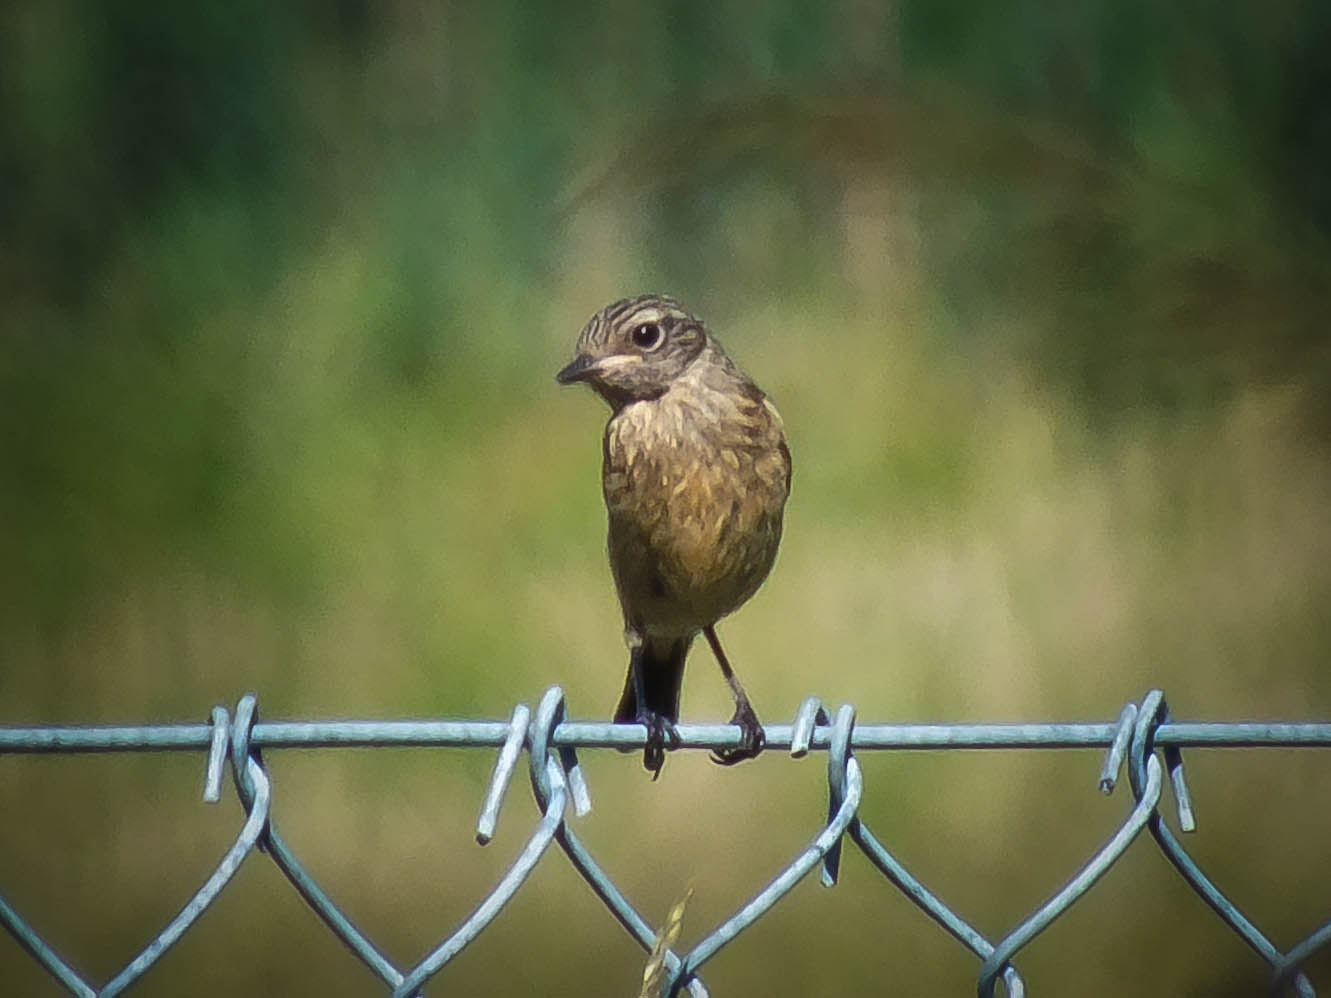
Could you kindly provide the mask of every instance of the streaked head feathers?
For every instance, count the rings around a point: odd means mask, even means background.
[[[561,384],[585,381],[616,409],[631,402],[659,397],[688,367],[708,344],[708,334],[702,322],[671,297],[652,294],[616,301],[597,312],[586,324],[578,337],[576,358],[556,375]]]

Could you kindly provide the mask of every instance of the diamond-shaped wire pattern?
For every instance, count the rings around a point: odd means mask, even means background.
[[[215,707],[210,725],[0,728],[0,754],[64,753],[180,750],[207,752],[204,800],[218,801],[224,772],[229,767],[246,813],[241,828],[212,873],[168,925],[104,985],[94,985],[78,974],[16,909],[0,897],[0,923],[71,995],[110,996],[122,993],[153,966],[225,889],[235,872],[257,850],[268,856],[331,932],[377,976],[394,998],[423,994],[424,986],[491,923],[555,842],[611,914],[654,961],[661,995],[708,995],[701,973],[707,961],[771,909],[820,863],[824,885],[836,884],[844,838],[849,838],[885,878],[980,961],[976,990],[984,998],[1001,989],[1011,998],[1026,994],[1013,958],[1100,881],[1145,829],[1170,864],[1216,915],[1270,966],[1272,993],[1316,994],[1300,967],[1331,939],[1331,921],[1283,951],[1242,914],[1202,870],[1162,818],[1160,801],[1169,785],[1183,832],[1195,826],[1180,753],[1183,747],[1331,747],[1331,723],[1174,723],[1159,690],[1123,708],[1117,722],[1105,724],[937,725],[857,725],[854,708],[843,705],[832,718],[815,697],[804,702],[791,725],[768,726],[767,745],[799,759],[812,750],[827,752],[828,810],[824,819],[810,822],[811,841],[761,891],[684,953],[659,945],[657,934],[600,865],[572,828],[571,819],[591,810],[591,798],[575,753],[579,747],[640,748],[646,735],[642,727],[565,721],[563,692],[556,686],[547,692],[534,712],[519,704],[508,721],[257,722],[255,696],[243,696],[233,714]],[[275,826],[273,790],[260,749],[403,746],[498,748],[498,758],[477,826],[477,842],[490,842],[512,777],[525,750],[540,817],[529,838],[501,879],[465,920],[412,967],[397,967],[355,926],[307,870]],[[1134,804],[1100,849],[1040,907],[1001,938],[989,940],[908,870],[858,816],[866,785],[854,751],[895,749],[1106,748],[1100,788],[1110,793],[1125,762]],[[681,725],[680,748],[713,750],[736,746],[739,730],[725,725]]]

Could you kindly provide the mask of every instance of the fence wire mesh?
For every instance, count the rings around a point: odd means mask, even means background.
[[[588,813],[593,804],[576,755],[578,748],[640,748],[647,735],[641,726],[567,721],[562,690],[548,689],[535,712],[519,704],[508,721],[257,721],[255,696],[243,696],[234,712],[214,707],[210,723],[142,726],[0,728],[0,754],[206,751],[204,801],[217,803],[228,768],[246,815],[235,840],[202,886],[158,935],[104,985],[93,985],[0,895],[0,923],[70,994],[110,997],[124,992],[190,929],[227,886],[243,862],[257,851],[267,855],[329,930],[399,998],[423,994],[424,986],[492,922],[555,843],[610,913],[647,954],[642,995],[709,994],[701,973],[706,962],[771,909],[820,863],[822,884],[835,886],[846,837],[890,883],[980,961],[976,993],[985,998],[1001,990],[1017,998],[1027,989],[1014,960],[1019,952],[1085,895],[1145,831],[1180,877],[1270,969],[1272,994],[1316,995],[1301,967],[1331,939],[1331,920],[1286,950],[1279,947],[1235,906],[1198,865],[1162,817],[1163,788],[1170,786],[1179,828],[1186,833],[1196,828],[1180,750],[1211,747],[1331,747],[1331,723],[1180,723],[1172,721],[1162,692],[1153,690],[1138,704],[1128,703],[1114,723],[859,725],[852,705],[830,714],[816,697],[804,701],[791,724],[767,726],[767,746],[798,759],[813,751],[826,752],[828,809],[809,845],[747,903],[686,951],[676,951],[677,924],[655,931],[577,837],[570,818]],[[395,965],[337,906],[280,834],[273,820],[273,791],[260,750],[392,746],[498,748],[498,756],[475,830],[482,846],[494,836],[502,805],[524,751],[540,817],[514,863],[463,923],[411,968]],[[989,939],[911,873],[858,816],[866,788],[855,751],[910,749],[1098,748],[1106,749],[1098,787],[1110,794],[1125,768],[1134,803],[1108,841],[1052,896],[1002,938]],[[726,725],[680,725],[678,750],[730,748],[739,743],[739,729]]]

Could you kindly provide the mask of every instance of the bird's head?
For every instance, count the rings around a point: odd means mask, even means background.
[[[704,349],[709,338],[703,323],[671,298],[658,295],[645,295],[609,304],[590,319],[578,336],[576,357],[555,376],[560,384],[586,382],[616,410],[631,402],[655,398],[664,393]]]

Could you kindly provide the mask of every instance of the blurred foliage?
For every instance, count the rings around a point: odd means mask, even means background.
[[[1122,700],[1161,684],[1184,716],[1301,718],[1326,714],[1331,582],[1331,357],[1325,315],[1331,278],[1331,8],[1310,1],[1212,6],[1078,0],[1058,6],[945,2],[620,5],[137,4],[15,0],[0,17],[0,723],[181,720],[253,687],[267,716],[498,715],[559,681],[576,716],[604,716],[625,658],[602,546],[597,403],[551,384],[583,320],[606,300],[647,289],[671,290],[699,310],[782,408],[797,466],[785,550],[769,586],[726,627],[733,656],[764,717],[782,719],[811,691],[873,720],[1113,718]],[[161,924],[226,842],[216,811],[196,806],[197,759],[0,760],[0,813],[24,815],[1,833],[0,890],[88,972],[109,974]],[[478,754],[278,755],[277,819],[393,955],[409,960],[461,917],[522,841],[522,803],[510,802],[505,839],[476,851],[468,830],[489,763]],[[929,883],[992,932],[1019,919],[1102,840],[1124,802],[1087,800],[1098,759],[1058,756],[870,758],[868,817]],[[802,845],[820,811],[817,769],[769,759],[725,774],[685,757],[649,786],[624,758],[588,755],[596,811],[586,834],[654,920],[693,882],[689,925],[702,931]],[[708,968],[717,993],[850,993],[894,981],[912,995],[969,993],[973,962],[852,858],[835,893],[809,886]],[[1236,995],[1262,988],[1260,967],[1142,847],[1021,963],[1035,990]],[[1321,917],[1325,768],[1313,756],[1193,755],[1199,853],[1277,940],[1295,940]],[[365,994],[371,983],[256,858],[199,927],[141,985],[141,992]],[[504,916],[448,973],[459,993],[632,994],[645,961],[554,856]],[[685,696],[687,717],[722,716],[726,695],[700,651]],[[55,992],[12,942],[0,938],[0,979],[17,995]]]

